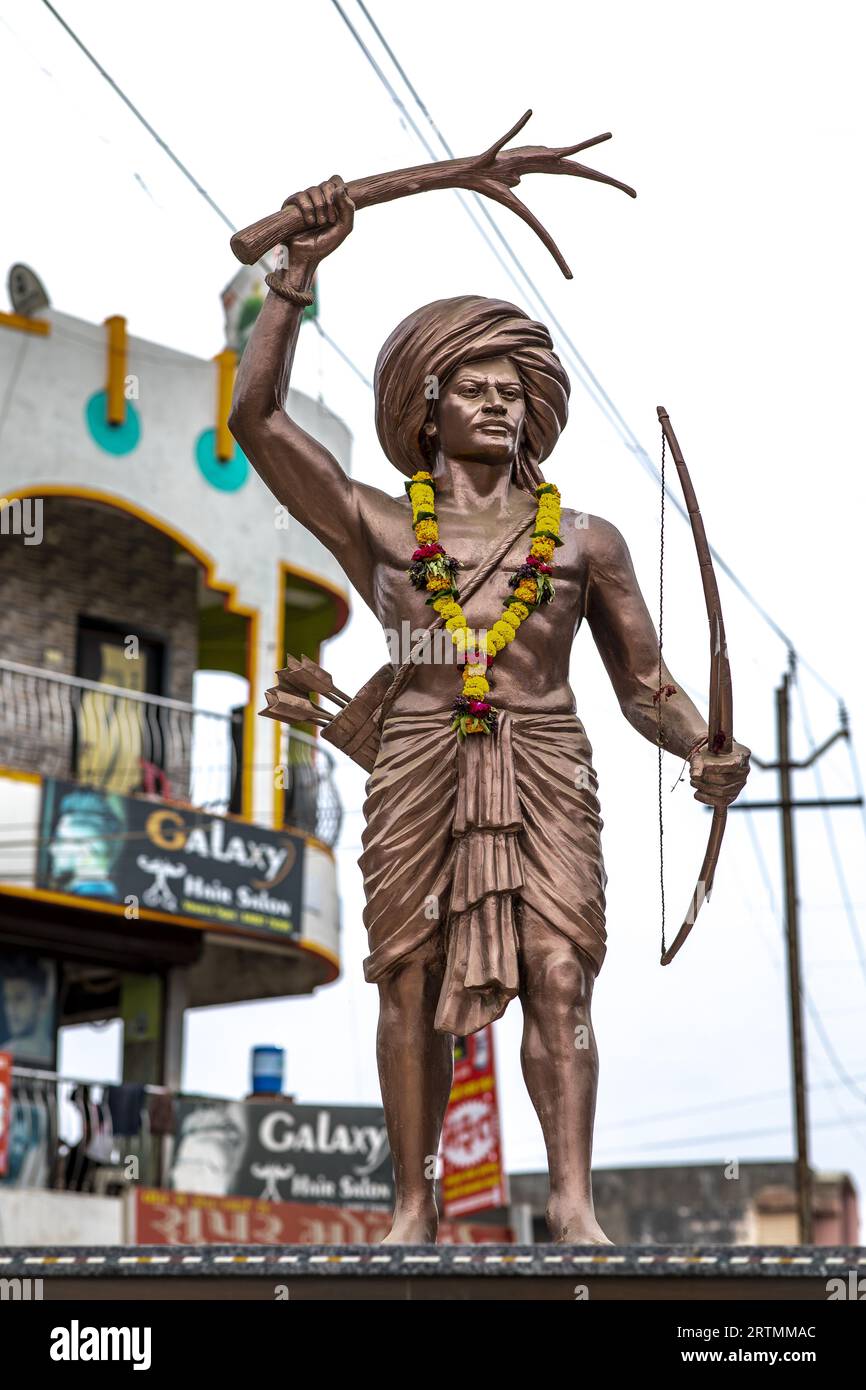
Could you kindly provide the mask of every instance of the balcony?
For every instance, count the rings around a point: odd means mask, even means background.
[[[223,713],[200,709],[188,703],[0,659],[0,766],[68,780],[122,795],[144,794],[184,803],[219,815],[240,810],[243,709]],[[286,729],[280,749],[285,789],[284,824],[333,845],[340,832],[342,810],[334,779],[335,758],[315,737],[301,730]]]

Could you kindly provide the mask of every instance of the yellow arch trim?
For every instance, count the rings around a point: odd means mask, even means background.
[[[248,819],[252,818],[255,699],[259,622],[259,609],[238,602],[236,585],[216,579],[216,564],[213,557],[180,531],[158,516],[119,495],[92,488],[61,484],[38,484],[4,493],[8,501],[35,495],[67,497],[97,502],[120,510],[139,519],[168,537],[191,554],[204,567],[209,588],[224,595],[227,610],[249,620],[247,648],[246,675],[249,685],[249,696],[244,718],[242,798],[242,815]]]

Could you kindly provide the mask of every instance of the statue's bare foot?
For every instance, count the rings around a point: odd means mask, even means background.
[[[551,1198],[547,1208],[547,1223],[554,1242],[578,1245],[612,1245],[613,1243],[604,1233],[596,1219],[591,1204],[562,1201]]]
[[[438,1230],[438,1213],[434,1204],[432,1207],[399,1210],[395,1213],[391,1231],[380,1243],[385,1244],[407,1244],[414,1245],[435,1244]]]

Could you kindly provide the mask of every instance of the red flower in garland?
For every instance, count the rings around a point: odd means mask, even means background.
[[[414,551],[411,558],[413,562],[418,560],[425,559],[437,554],[445,554],[443,547],[437,542],[431,542],[421,546]]]

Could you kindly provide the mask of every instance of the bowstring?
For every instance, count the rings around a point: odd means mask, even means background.
[[[658,772],[659,863],[661,918],[661,952],[663,957],[666,951],[665,930],[666,915],[665,911],[664,838],[662,771],[663,745],[662,712],[662,657],[663,635],[665,522],[665,483],[666,437],[662,428],[661,469],[661,501],[660,524],[658,650],[657,742]]]

